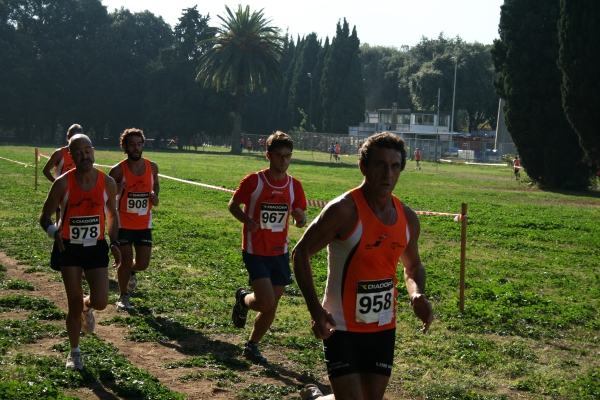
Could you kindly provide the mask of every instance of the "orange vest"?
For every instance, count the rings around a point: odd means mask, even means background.
[[[152,204],[150,200],[151,192],[153,191],[154,179],[150,162],[147,158],[143,158],[145,166],[145,171],[143,175],[139,176],[134,175],[127,166],[127,161],[123,160],[120,164],[123,172],[123,176],[122,183],[124,188],[119,201],[119,215],[121,228],[136,230],[148,229],[152,228]]]
[[[106,175],[103,171],[98,171],[97,180],[93,190],[85,192],[80,189],[77,183],[74,170],[67,171],[68,177],[68,186],[61,203],[62,238],[67,239],[74,244],[82,244],[85,246],[94,246],[98,240],[104,239],[105,219],[106,204],[108,197],[105,180]]]
[[[401,202],[393,195],[393,200],[397,215],[397,221],[391,226],[384,225],[371,210],[358,187],[350,191],[358,211],[358,218],[354,229],[348,237],[335,240],[328,245],[328,273],[326,289],[322,306],[332,314],[337,324],[336,330],[355,332],[376,332],[391,329],[396,326],[396,272],[399,259],[410,239],[410,233]],[[332,202],[341,201],[342,195]]]
[[[415,151],[415,153],[414,153],[416,161],[420,161],[421,159],[421,151]]]
[[[76,168],[71,155],[69,152],[67,147],[60,148],[62,155],[61,160],[55,166],[54,174],[56,178],[68,171]]]
[[[516,170],[520,170],[521,166],[520,168],[520,160],[518,159],[514,159],[514,169]]]

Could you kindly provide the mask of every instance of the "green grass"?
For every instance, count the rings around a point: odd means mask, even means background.
[[[396,195],[415,210],[460,213],[461,203],[468,203],[468,214],[465,313],[459,311],[460,224],[449,217],[421,216],[420,252],[428,274],[427,293],[434,306],[436,319],[428,335],[422,336],[402,284],[399,288],[397,342],[394,368],[388,392],[390,398],[454,399],[501,399],[506,398],[543,399],[591,399],[600,398],[600,245],[600,196],[596,193],[544,192],[513,180],[510,168],[425,163],[419,172],[410,161],[396,188]],[[299,387],[262,384],[259,379],[289,373],[276,364],[254,376],[249,373],[247,363],[239,358],[240,348],[214,339],[218,334],[239,335],[239,344],[248,336],[248,327],[240,335],[230,322],[232,295],[237,287],[248,284],[240,253],[241,226],[226,210],[231,194],[161,178],[160,206],[154,209],[154,250],[149,270],[138,275],[139,290],[132,295],[133,311],[102,323],[128,327],[128,341],[196,341],[199,348],[189,348],[189,359],[164,368],[183,368],[179,380],[209,380],[233,391],[239,399],[292,398]],[[61,277],[49,269],[50,242],[36,221],[50,184],[40,176],[38,191],[34,191],[34,169],[0,160],[0,249],[55,280]],[[295,283],[286,289],[275,323],[263,341],[265,347],[277,351],[289,360],[300,381],[309,383],[324,376],[321,345],[309,332],[308,313]],[[235,190],[244,175],[268,167],[265,159],[257,155],[230,156],[220,147],[205,153],[146,150],[145,155],[159,164],[161,174]],[[308,199],[328,201],[362,182],[355,156],[343,157],[341,164],[327,163],[328,155],[296,151],[289,172],[302,182]],[[28,340],[63,335],[34,320],[26,320],[12,327]],[[9,336],[0,343],[3,364],[14,365],[17,352],[26,341]],[[90,356],[95,373],[116,384],[114,394],[131,393],[136,387],[123,387],[96,355]],[[0,147],[0,156],[24,162],[33,162],[32,147]],[[318,293],[323,293],[326,276],[326,254],[322,252],[312,258]],[[122,153],[116,150],[96,150],[96,163],[111,165],[122,159]],[[22,309],[41,312],[23,300],[0,302],[1,310]],[[4,385],[19,387],[20,372],[13,368],[2,372]],[[8,281],[0,269],[2,288],[27,289],[22,281]],[[48,378],[39,378],[51,393],[61,393],[63,386]],[[304,231],[291,228],[291,249]],[[88,337],[82,342],[105,349],[99,338]],[[122,374],[122,379],[136,380],[133,367]],[[309,222],[321,209],[308,207]],[[27,365],[33,372],[42,367],[29,360]],[[53,148],[40,148],[40,152],[50,155]],[[73,387],[84,387],[86,382],[72,382]],[[58,316],[46,309],[49,320]],[[159,385],[151,390],[162,393]],[[116,301],[116,291],[109,301]]]

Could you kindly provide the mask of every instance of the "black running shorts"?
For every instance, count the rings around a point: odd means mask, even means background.
[[[85,247],[81,244],[71,244],[69,240],[63,238],[63,243],[66,249],[60,252],[55,242],[54,244],[51,256],[51,267],[53,270],[60,271],[62,267],[82,267],[84,271],[99,268],[107,268],[109,263],[109,248],[105,239],[99,240],[95,246],[87,246]]]
[[[146,229],[136,230],[120,228],[119,227],[118,240],[121,246],[132,246],[130,245],[152,247],[152,229]]]

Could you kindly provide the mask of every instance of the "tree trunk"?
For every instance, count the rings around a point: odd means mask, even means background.
[[[242,131],[242,116],[244,107],[245,97],[245,86],[238,84],[236,87],[235,112],[234,122],[233,129],[231,135],[231,154],[242,154],[242,150],[239,139],[241,135]]]

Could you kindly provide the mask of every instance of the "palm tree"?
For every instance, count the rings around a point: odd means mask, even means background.
[[[204,87],[215,87],[217,91],[227,89],[235,93],[235,116],[232,134],[232,153],[240,153],[241,149],[237,144],[237,140],[240,136],[242,129],[242,116],[244,108],[246,86],[251,91],[258,89],[267,92],[267,79],[272,80],[274,84],[280,85],[283,80],[283,73],[279,63],[279,59],[283,52],[284,39],[279,34],[279,28],[270,25],[272,19],[265,19],[262,9],[251,13],[248,5],[244,10],[240,4],[235,14],[226,6],[227,18],[217,16],[222,21],[221,26],[217,28],[217,35],[213,38],[199,42],[198,45],[209,44],[214,46],[201,57],[196,82],[203,82]]]

